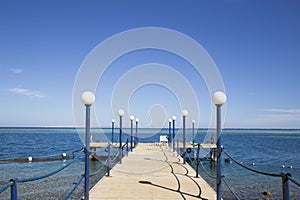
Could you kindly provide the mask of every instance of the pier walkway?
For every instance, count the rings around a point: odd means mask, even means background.
[[[89,195],[91,200],[106,199],[141,199],[145,200],[150,199],[170,199],[174,200],[179,199],[216,199],[216,192],[201,177],[195,178],[196,174],[195,170],[188,164],[183,164],[183,159],[169,147],[163,144],[147,143],[139,143],[133,152],[129,152],[129,155],[123,158],[122,164],[116,164],[110,172],[110,176],[103,177],[90,191]]]

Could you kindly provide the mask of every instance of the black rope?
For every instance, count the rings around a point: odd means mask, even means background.
[[[203,163],[202,164],[200,157],[199,159],[200,163],[204,171],[207,175],[208,176],[211,178],[216,179],[216,177],[212,175],[208,172],[207,171],[204,166]],[[188,155],[190,154],[186,154],[189,156],[187,157],[191,159],[192,158]],[[198,159],[198,158],[197,157],[197,159]],[[197,166],[196,165],[196,167],[197,167]],[[197,169],[196,168],[196,170],[197,170]]]
[[[129,144],[126,142],[122,147],[122,151],[124,148],[125,147]]]
[[[277,177],[282,177],[282,175],[280,174],[276,174],[268,173],[261,171],[256,170],[246,166],[240,163],[234,159],[223,149],[222,151],[234,162],[240,166],[250,171],[260,174],[268,176]]]
[[[204,171],[207,175],[208,176],[213,179],[217,179],[217,177],[212,175],[208,173],[200,159],[199,157],[200,163]]]
[[[295,184],[299,187],[300,187],[300,184],[295,180],[289,177],[288,178],[291,182]]]
[[[230,191],[235,197],[237,200],[240,200],[238,196],[236,194],[231,188],[227,182],[226,183],[225,176],[224,175],[221,177],[223,181]]]
[[[208,176],[211,178],[216,179],[216,177],[210,174],[205,168],[202,162],[201,161],[200,157],[199,159],[200,163],[204,171],[207,175]],[[187,154],[190,159],[192,158],[188,155],[190,154]],[[196,146],[196,145],[195,144],[195,146]],[[197,159],[198,159],[198,158],[197,157]]]

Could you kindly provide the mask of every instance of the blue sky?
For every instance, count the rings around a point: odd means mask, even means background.
[[[203,46],[218,67],[224,83],[228,100],[226,107],[226,119],[224,127],[262,128],[300,128],[300,94],[299,90],[300,60],[300,2],[296,0],[280,1],[258,0],[192,1],[52,1],[9,1],[1,0],[0,5],[0,121],[0,126],[74,126],[72,102],[73,87],[77,73],[83,61],[97,45],[111,36],[130,29],[146,27],[160,27],[174,30],[189,36]],[[152,50],[147,50],[126,55],[115,62],[104,77],[105,84],[97,89],[96,97],[102,97],[105,102],[109,102],[109,93],[120,77],[135,66],[147,63],[161,63],[173,67],[185,76],[197,91],[205,91],[205,84],[194,75],[192,70],[188,69],[188,64],[181,60],[163,52]],[[166,116],[180,115],[179,103],[171,92],[157,85],[149,85],[136,91],[129,102],[132,113],[140,117],[142,126],[147,127],[151,118],[146,114],[154,104],[153,113],[159,118],[162,108],[156,105],[165,105]],[[200,117],[200,127],[207,127],[210,117],[210,98],[207,91],[197,93],[201,100],[200,111],[204,113]],[[96,102],[97,117],[102,126],[109,126],[111,120],[114,116],[105,103]],[[186,66],[183,70],[179,68],[179,64]]]

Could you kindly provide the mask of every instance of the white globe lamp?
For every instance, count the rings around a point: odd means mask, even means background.
[[[212,98],[213,102],[216,106],[221,106],[226,103],[227,98],[224,92],[220,91],[218,91],[214,93]]]
[[[87,106],[88,106],[92,105],[95,101],[95,96],[93,92],[89,91],[86,91],[82,94],[81,99],[82,103]]]
[[[118,114],[120,117],[124,116],[125,112],[123,109],[119,109],[118,112]]]

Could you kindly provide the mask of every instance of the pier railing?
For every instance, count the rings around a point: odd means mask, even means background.
[[[224,150],[224,147],[222,147],[222,152],[232,161],[239,166],[249,171],[259,174],[272,177],[280,177],[282,181],[282,199],[285,200],[289,200],[290,198],[290,187],[289,183],[291,183],[300,188],[300,183],[296,181],[296,180],[292,178],[290,173],[283,173],[283,172],[276,174],[257,170],[249,167],[236,160],[228,153]],[[200,144],[196,144],[195,146],[197,149],[195,163],[196,173],[196,177],[198,177],[199,171],[200,164],[205,174],[209,177],[213,179],[216,179],[217,177],[211,174],[206,170],[201,161],[200,156]],[[227,182],[224,175],[222,175],[222,178],[223,182],[235,198],[235,199],[239,200],[240,199],[237,194]],[[185,152],[181,152],[182,154],[185,153],[189,158],[189,154]],[[176,152],[180,153],[180,151],[178,147]],[[267,193],[269,192],[265,192],[266,194],[264,195],[271,195]]]
[[[6,190],[10,187],[11,189],[11,199],[13,200],[17,200],[18,195],[17,191],[17,187],[18,183],[20,183],[36,181],[38,180],[47,178],[65,169],[71,165],[76,160],[80,157],[83,151],[83,149],[80,149],[79,153],[70,161],[61,167],[55,170],[45,174],[39,176],[27,178],[13,178],[6,183],[5,185],[0,188],[0,193],[4,192]],[[34,160],[30,157],[29,160],[30,161]]]
[[[2,193],[10,188],[10,195],[12,200],[16,200],[18,196],[17,187],[18,187],[18,183],[22,183],[36,181],[41,179],[45,179],[56,174],[65,169],[74,163],[85,152],[83,147],[78,150],[72,151],[72,155],[73,156],[69,157],[64,154],[61,155],[62,159],[70,160],[64,164],[65,165],[57,169],[46,174],[30,178],[13,178],[3,184],[0,188],[0,193]],[[117,162],[116,160],[122,156],[127,155],[130,150],[129,142],[127,138],[126,142],[121,147],[113,145],[112,143],[108,143],[107,146],[102,147],[104,157],[107,156],[105,160],[102,164],[94,173],[89,175],[90,177],[95,176],[106,171],[107,175],[110,176],[110,172],[112,164]],[[286,200],[290,199],[289,184],[291,183],[300,188],[300,183],[293,179],[289,173],[283,173],[277,174],[260,171],[249,167],[236,160],[228,153],[227,153],[222,146],[222,152],[233,162],[239,166],[249,171],[259,174],[272,177],[280,177],[282,181],[282,189],[283,199]],[[200,156],[200,144],[194,145],[194,150],[196,150],[195,166],[196,170],[196,178],[199,174],[199,170],[200,166],[202,167],[207,176],[211,178],[216,179],[216,177],[212,175],[206,170],[201,161]],[[72,195],[78,188],[84,179],[85,174],[83,174],[74,185],[65,197],[65,200],[69,199]],[[227,182],[223,174],[222,180],[225,185],[237,200],[240,200],[237,194]],[[185,154],[191,161],[192,159],[187,152],[180,152],[180,148],[177,142],[177,146],[176,150],[178,154]],[[28,158],[27,161],[28,163],[30,159],[33,162],[41,160],[32,158]],[[112,148],[118,149],[116,154],[112,155]],[[23,162],[24,159],[19,159],[19,162]],[[46,156],[42,161],[47,161]],[[100,162],[100,160],[96,159],[96,162]],[[49,161],[53,161],[52,157]],[[7,160],[10,162],[12,160]],[[106,166],[106,170],[104,169]],[[102,158],[103,161],[103,155]]]
[[[58,173],[72,165],[75,161],[79,159],[82,154],[85,153],[85,149],[82,148],[78,150],[72,151],[73,157],[67,157],[65,153],[61,155],[63,158],[56,157],[58,158],[53,159],[51,155],[48,160],[45,156],[43,159],[36,159],[31,157],[27,158],[23,158],[13,159],[2,160],[2,162],[40,162],[42,161],[47,162],[61,160],[65,160],[63,161],[70,160],[62,166],[52,171],[42,175],[34,177],[26,178],[13,178],[3,184],[0,188],[0,194],[9,189],[10,187],[10,194],[11,200],[18,200],[18,183],[32,182],[35,181],[48,178]],[[101,167],[94,172],[93,174],[89,174],[89,177],[92,177],[98,175],[103,172],[106,166],[106,172],[109,177],[110,175],[110,171],[112,167],[112,163],[116,163],[116,159],[125,153],[127,156],[130,149],[129,148],[128,138],[125,144],[121,148],[121,155],[119,150],[115,155],[112,155],[112,148],[119,149],[119,147],[115,146],[111,143],[104,147],[102,147],[107,157]],[[72,195],[78,188],[84,179],[85,175],[86,174],[82,174],[78,180],[64,198],[64,200],[69,199]],[[95,162],[100,162],[97,158]],[[77,153],[76,155],[73,153]]]
[[[291,174],[289,173],[284,173],[282,172],[279,174],[270,173],[257,170],[249,167],[236,160],[225,151],[223,147],[222,150],[222,152],[236,164],[241,167],[252,172],[263,175],[273,177],[280,177],[282,180],[282,195],[283,200],[289,200],[290,198],[289,186],[289,182],[293,183],[294,184],[299,187],[300,187],[300,184],[295,180],[291,178]]]

